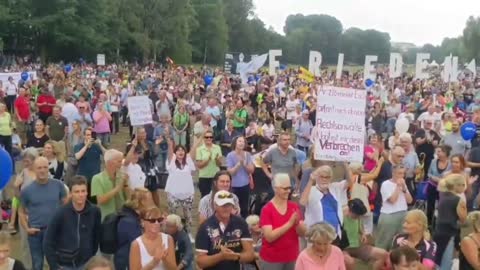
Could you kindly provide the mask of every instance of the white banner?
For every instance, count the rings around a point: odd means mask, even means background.
[[[14,83],[17,84],[21,79],[21,74],[24,72],[13,72],[9,73],[0,73],[0,82],[1,80],[4,86],[8,83],[8,79],[10,76],[13,77]],[[35,71],[29,71],[27,72],[29,75],[29,80],[36,79],[37,79],[37,75]]]
[[[366,127],[365,122],[366,90],[362,90],[323,86],[318,89],[317,100],[317,113],[316,111],[317,122],[315,126],[315,136],[311,138],[314,142],[315,151],[314,156],[316,160],[363,162],[363,156]]]
[[[132,127],[133,126],[141,126],[146,124],[150,124],[153,122],[152,117],[153,112],[151,111],[150,102],[148,96],[136,96],[132,97],[129,97],[127,101],[128,109],[129,114]]]
[[[102,66],[106,65],[105,64],[105,54],[97,54],[97,65]]]

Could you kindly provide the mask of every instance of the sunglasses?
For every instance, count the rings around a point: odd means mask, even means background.
[[[231,194],[219,194],[218,197],[220,199],[233,198],[233,195]]]
[[[213,136],[204,136],[205,139],[213,139]]]
[[[156,223],[154,222],[158,223],[162,223],[164,219],[163,217],[159,217],[161,218],[157,218],[143,219],[146,221],[150,223]]]
[[[277,187],[283,190],[284,191],[291,191],[292,189],[292,187]]]

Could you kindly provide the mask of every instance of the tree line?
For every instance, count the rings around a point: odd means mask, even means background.
[[[391,52],[399,50],[391,45],[390,34],[371,29],[365,30],[354,28],[345,29],[339,20],[329,15],[305,15],[298,14],[287,16],[284,28],[285,35],[281,35],[265,25],[255,14],[253,0],[41,0],[0,0],[0,53],[20,55],[28,54],[38,56],[44,61],[77,61],[81,58],[93,62],[97,53],[106,54],[108,61],[138,60],[143,62],[163,60],[168,56],[178,63],[195,63],[222,64],[225,52],[242,52],[246,54],[260,54],[272,49],[283,49],[282,63],[307,65],[310,50],[322,51],[323,63],[335,65],[339,53],[345,53],[345,64],[363,64],[365,54],[379,55],[379,62],[387,63]],[[414,63],[416,52],[431,52],[431,59],[441,63],[446,55],[452,54],[460,57],[461,61],[468,61],[472,58],[480,59],[480,18],[470,17],[461,36],[454,38],[445,38],[440,46],[426,44],[420,48],[411,48],[403,52],[406,64]]]

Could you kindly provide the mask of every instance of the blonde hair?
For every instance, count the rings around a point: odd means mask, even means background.
[[[171,214],[166,217],[166,222],[173,224],[175,224],[175,225],[179,231],[183,230],[183,224],[180,216],[179,216],[175,214]]]
[[[143,219],[147,219],[155,217],[159,217],[163,216],[163,212],[157,207],[152,207],[143,211],[143,213],[141,215]]]
[[[450,174],[449,175],[440,180],[438,187],[438,191],[443,192],[454,192],[454,190],[455,186],[459,185],[466,184],[466,180],[463,174]]]
[[[260,219],[258,215],[249,215],[246,219],[246,223],[247,223],[249,227],[254,226],[258,224],[259,224]]]
[[[93,270],[96,268],[108,268],[111,270],[115,269],[111,261],[103,257],[103,256],[98,255],[89,259],[84,268],[86,270]]]
[[[428,229],[428,221],[427,217],[423,211],[418,209],[416,209],[408,211],[406,217],[408,216],[413,217],[415,221],[423,227],[423,235],[424,239],[429,240],[430,240],[431,237],[429,232]]]
[[[352,162],[354,163],[350,163],[349,166],[348,166],[352,173],[353,174],[361,174],[363,170],[363,166],[362,164],[357,162]]]
[[[408,133],[403,133],[399,135],[399,140],[402,141],[402,140],[407,141],[410,143],[412,143],[412,136]]]
[[[314,242],[320,238],[325,238],[329,240],[331,242],[336,239],[337,235],[336,230],[329,224],[325,222],[321,222],[311,226],[308,230],[306,236],[307,240],[310,244]]]
[[[147,195],[149,191],[147,189],[143,188],[135,188],[130,196],[130,198],[126,201],[124,205],[136,211],[142,212],[147,206],[145,205],[145,201],[148,195]]]
[[[470,213],[469,213],[467,217],[468,224],[471,225],[471,226],[476,233],[480,232],[480,211],[474,211]]]

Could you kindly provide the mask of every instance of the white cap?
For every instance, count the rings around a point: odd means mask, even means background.
[[[214,203],[219,206],[223,206],[227,204],[231,204],[234,205],[233,194],[227,191],[219,191],[215,194],[214,199]]]

